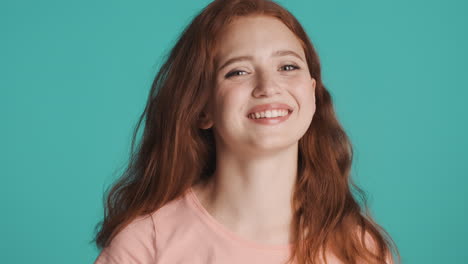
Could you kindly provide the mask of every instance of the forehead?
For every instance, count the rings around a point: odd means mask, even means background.
[[[274,50],[288,49],[294,51],[305,58],[304,52],[300,41],[292,31],[280,20],[276,18],[267,16],[251,16],[237,18],[226,27],[219,36],[217,40],[218,45],[215,54],[217,61],[221,60],[227,56],[244,55],[269,55]]]

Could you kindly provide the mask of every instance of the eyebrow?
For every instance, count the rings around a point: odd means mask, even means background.
[[[298,58],[302,61],[304,61],[300,55],[299,55],[295,52],[291,50],[277,50],[272,53],[271,56],[275,57],[279,57],[284,56],[291,55]],[[253,60],[253,56],[238,56],[240,57],[235,57],[228,60],[218,69],[218,71],[222,70],[222,69],[230,64],[235,62],[249,60]]]

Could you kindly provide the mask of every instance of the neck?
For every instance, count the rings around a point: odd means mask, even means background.
[[[297,144],[291,147],[267,156],[245,157],[224,152],[218,152],[216,171],[211,179],[211,181],[199,188],[200,199],[208,212],[221,223],[234,232],[247,237],[251,237],[259,240],[284,244],[290,243],[289,238],[292,219],[292,210],[291,205],[293,190],[297,175],[298,151]]]

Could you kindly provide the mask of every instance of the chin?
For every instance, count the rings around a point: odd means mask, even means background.
[[[249,149],[253,152],[264,153],[270,153],[278,151],[282,151],[287,149],[292,148],[298,145],[298,140],[300,139],[291,139],[287,140],[285,137],[277,137],[273,138],[264,138],[260,140],[257,140],[248,144],[247,143]]]

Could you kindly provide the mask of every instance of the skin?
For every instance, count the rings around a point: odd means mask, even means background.
[[[298,150],[298,142],[310,125],[315,111],[315,80],[310,76],[303,49],[297,37],[280,20],[265,16],[251,16],[237,19],[229,25],[220,37],[220,47],[215,51],[218,68],[231,58],[246,55],[254,56],[252,60],[238,61],[216,71],[216,84],[212,91],[211,100],[207,106],[205,116],[200,125],[202,129],[213,128],[215,137],[217,156],[216,171],[212,181],[194,185],[193,190],[204,207],[217,221],[233,232],[246,239],[264,244],[283,245],[291,243],[290,232],[292,217],[291,201],[297,174]],[[248,111],[255,105],[277,102],[289,104],[294,110],[289,119],[282,123],[274,125],[266,125],[258,124],[247,118]],[[276,50],[292,50],[298,54],[300,58],[290,55],[275,57],[270,55]],[[298,69],[287,65],[299,66]],[[225,75],[234,72],[230,77]]]

